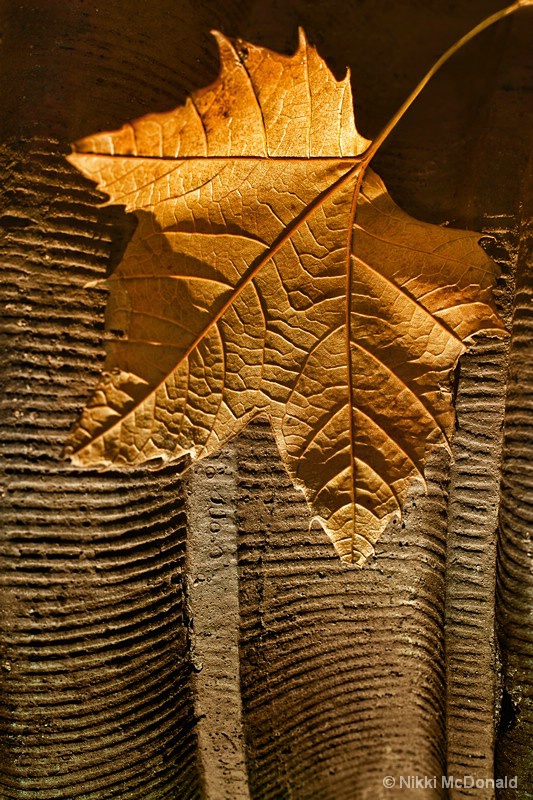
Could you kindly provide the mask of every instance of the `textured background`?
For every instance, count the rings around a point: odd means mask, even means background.
[[[384,775],[518,775],[519,791],[501,791],[504,799],[532,797],[531,555],[533,426],[531,219],[531,40],[533,13],[529,8],[480,36],[437,75],[374,162],[397,202],[420,219],[484,231],[487,250],[501,263],[500,310],[513,333],[509,343],[480,339],[458,369],[454,462],[437,452],[430,465],[428,495],[413,490],[402,525],[392,525],[377,547],[376,558],[360,572],[340,564],[321,529],[309,527],[306,508],[281,467],[268,427],[260,420],[222,454],[181,481],[179,465],[156,471],[77,472],[59,458],[63,442],[94,385],[102,360],[104,292],[83,287],[116,265],[133,225],[120,208],[98,208],[102,197],[64,159],[70,141],[151,111],[167,110],[216,76],[218,64],[211,28],[284,52],[293,52],[300,23],[339,78],[351,66],[359,131],[373,137],[436,57],[477,21],[505,4],[496,0],[279,0],[68,0],[0,0],[2,295],[2,455],[0,791],[1,800],[190,800],[383,800],[445,797],[440,789],[385,790]],[[448,796],[490,799],[493,791],[455,789]]]

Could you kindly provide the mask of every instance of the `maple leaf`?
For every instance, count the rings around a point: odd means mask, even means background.
[[[349,74],[338,83],[301,31],[297,52],[289,57],[217,34],[221,61],[220,75],[210,87],[198,91],[173,112],[148,115],[114,132],[93,135],[78,142],[69,160],[117,203],[136,213],[139,224],[121,263],[108,281],[107,329],[124,333],[108,342],[104,376],[69,441],[68,452],[77,465],[137,464],[152,458],[204,457],[215,452],[259,413],[268,414],[284,464],[343,559],[362,565],[392,516],[400,514],[411,481],[423,478],[424,466],[434,445],[445,444],[453,423],[449,377],[469,338],[481,331],[503,332],[491,295],[497,269],[478,244],[479,234],[426,224],[409,217],[394,204],[380,178],[368,166],[372,146],[356,131]]]

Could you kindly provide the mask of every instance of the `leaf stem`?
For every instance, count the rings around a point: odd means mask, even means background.
[[[514,3],[486,18],[468,32],[452,45],[435,63],[418,84],[402,105],[381,131],[363,156],[363,162],[366,167],[386,139],[437,71],[459,50],[472,39],[484,30],[522,7],[533,4],[533,0],[515,0]]]

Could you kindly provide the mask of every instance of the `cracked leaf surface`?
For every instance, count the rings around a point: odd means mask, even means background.
[[[136,213],[139,224],[120,264],[108,281],[107,329],[122,334],[108,341],[104,376],[69,440],[68,451],[79,465],[137,464],[152,458],[205,457],[233,437],[258,413],[268,414],[284,464],[343,559],[362,566],[391,518],[400,513],[411,481],[423,477],[424,465],[434,445],[445,443],[454,419],[448,379],[468,339],[479,331],[503,332],[491,296],[497,268],[478,245],[479,234],[435,226],[413,219],[398,208],[363,156],[371,144],[356,131],[349,75],[338,83],[302,33],[297,53],[288,57],[217,34],[221,59],[220,77],[173,112],[147,115],[115,132],[93,135],[77,143],[69,160],[117,203]]]

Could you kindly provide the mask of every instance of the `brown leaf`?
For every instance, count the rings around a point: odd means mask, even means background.
[[[108,286],[107,328],[125,334],[108,342],[106,372],[68,444],[74,462],[81,465],[136,464],[152,458],[174,459],[188,453],[197,459],[216,451],[260,412],[268,413],[284,464],[343,559],[362,565],[390,519],[401,511],[411,480],[423,477],[424,465],[434,445],[445,443],[454,420],[448,379],[469,337],[482,330],[503,331],[490,296],[497,268],[478,245],[479,234],[425,224],[408,216],[395,205],[379,177],[368,168],[368,143],[355,129],[349,74],[339,83],[301,33],[298,51],[291,58],[216,34],[221,54],[221,73],[213,85],[192,95],[185,105],[169,113],[148,115],[114,132],[95,135],[78,142],[69,160],[117,203],[137,213],[138,228]]]

